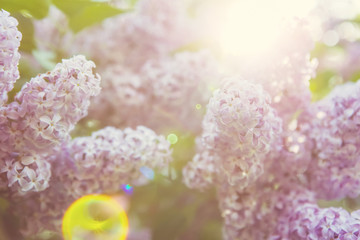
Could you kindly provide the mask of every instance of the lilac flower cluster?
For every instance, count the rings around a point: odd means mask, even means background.
[[[203,124],[203,134],[197,141],[197,154],[183,169],[184,183],[190,188],[197,188],[201,190],[214,186],[217,191],[220,210],[224,219],[223,239],[360,239],[358,211],[351,214],[340,208],[321,208],[316,204],[319,199],[336,200],[346,197],[356,197],[360,195],[359,164],[358,154],[359,144],[359,83],[350,83],[334,89],[325,99],[311,104],[308,80],[313,76],[317,62],[308,58],[312,43],[305,31],[295,32],[297,28],[303,29],[302,23],[294,28],[293,34],[302,36],[297,40],[307,39],[308,45],[303,49],[299,49],[296,44],[287,41],[283,57],[280,52],[272,63],[266,63],[264,69],[258,73],[242,71],[242,76],[252,76],[259,85],[247,83],[236,78],[222,84],[222,89],[215,91],[209,102]]]
[[[209,51],[202,50],[195,52],[182,52],[176,53],[176,50],[185,44],[183,37],[187,20],[183,1],[143,0],[137,3],[133,12],[107,19],[100,25],[86,29],[74,36],[60,27],[66,25],[63,14],[55,8],[51,8],[52,15],[43,20],[35,22],[38,44],[43,47],[60,42],[63,47],[62,51],[72,54],[81,52],[86,54],[97,63],[99,72],[102,77],[102,92],[92,103],[89,117],[100,121],[103,126],[110,125],[120,127],[144,125],[161,132],[171,129],[184,130],[199,133],[205,106],[210,98],[212,89],[216,88],[219,75],[218,63]],[[191,29],[186,28],[186,34],[189,42],[193,35]],[[44,36],[44,29],[48,29],[50,35]],[[46,47],[45,50],[55,50],[50,47]],[[103,38],[107,39],[107,43],[103,44]],[[121,6],[121,1],[114,1]]]
[[[20,58],[20,54],[18,50],[22,36],[22,35],[17,29],[18,22],[15,18],[11,17],[9,13],[1,9],[0,14],[0,107],[4,105],[8,101],[7,93],[12,90],[15,82],[19,77],[19,72],[17,66]]]
[[[346,210],[339,208],[328,208],[322,209],[314,204],[305,204],[302,206],[296,208],[289,220],[290,229],[286,237],[290,239],[319,239],[323,240],[328,239],[350,240],[355,239],[359,239],[360,235],[360,221],[359,210],[351,213],[351,216]]]
[[[281,131],[281,120],[277,117],[275,112],[270,105],[270,98],[263,90],[260,85],[252,84],[237,78],[225,79],[221,88],[215,91],[207,107],[207,112],[203,122],[203,127],[204,131],[201,140],[202,148],[199,154],[195,156],[194,160],[189,167],[184,169],[184,175],[190,174],[192,179],[194,178],[194,168],[199,168],[197,165],[210,161],[201,159],[208,158],[215,162],[211,164],[218,166],[217,171],[217,177],[220,183],[224,178],[228,184],[239,189],[243,189],[256,180],[263,172],[263,164],[264,158],[269,151],[271,146]],[[202,180],[194,180],[202,185]],[[203,181],[208,181],[206,177]],[[202,172],[195,171],[201,174]]]
[[[359,174],[360,168],[359,157],[360,145],[358,133],[360,124],[360,82],[356,83],[349,83],[336,88],[324,99],[313,105],[308,114],[313,118],[310,122],[306,122],[302,124],[303,131],[306,132],[313,144],[312,153],[313,157],[307,173],[311,188],[318,193],[320,198],[331,199],[340,199],[346,197],[357,197],[360,193],[360,183]]]
[[[99,76],[93,75],[92,70],[95,66],[92,62],[88,61],[82,56],[76,56],[57,65],[53,71],[43,74],[38,75],[25,84],[21,90],[15,97],[15,101],[4,106],[0,110],[1,114],[0,118],[1,166],[1,177],[7,179],[2,181],[2,188],[10,187],[14,190],[22,193],[30,191],[41,191],[48,187],[48,182],[51,175],[49,162],[54,150],[64,141],[70,140],[69,133],[77,122],[87,114],[87,109],[90,102],[90,97],[98,94],[100,90],[100,81]]]
[[[51,7],[51,16],[35,23],[38,48],[47,51],[63,45],[65,54],[85,53],[98,64],[102,79],[100,94],[100,76],[93,73],[94,63],[79,55],[59,63],[53,70],[32,78],[16,95],[13,102],[9,103],[7,95],[19,77],[17,65],[20,57],[18,50],[22,34],[16,29],[17,21],[4,11],[0,12],[0,190],[3,196],[12,201],[11,211],[21,218],[22,233],[28,237],[48,229],[59,233],[62,216],[69,205],[82,196],[96,193],[117,194],[125,184],[142,185],[149,181],[140,168],[167,170],[172,157],[170,143],[151,129],[161,132],[175,131],[190,132],[196,139],[196,154],[183,169],[183,181],[190,188],[204,190],[212,187],[216,188],[220,211],[224,222],[223,233],[224,239],[360,239],[360,211],[349,212],[340,208],[320,208],[316,202],[321,199],[332,200],[360,196],[360,143],[358,135],[360,126],[360,83],[349,83],[336,88],[323,100],[312,104],[308,81],[315,76],[317,61],[309,56],[314,44],[307,22],[300,20],[286,21],[275,45],[265,56],[221,62],[206,50],[182,51],[181,46],[195,39],[191,28],[184,28],[189,22],[182,0],[142,0],[137,2],[134,11],[107,19],[99,25],[88,28],[76,35],[69,32],[65,17],[57,8]],[[90,119],[98,120],[102,126],[114,126],[124,128],[106,127],[88,136],[71,139],[70,134],[79,120],[88,115]],[[123,0],[110,1],[119,6],[123,6]],[[59,28],[59,22],[63,22],[64,29]]]
[[[17,207],[14,211],[19,215],[23,216],[26,225],[23,229],[23,233],[30,236],[45,230],[51,230],[57,232],[61,229],[60,225],[62,216],[69,205],[74,201],[84,195],[97,193],[116,194],[121,188],[121,184],[128,184],[137,185],[146,183],[149,180],[141,173],[140,168],[145,166],[154,169],[162,169],[167,168],[169,163],[172,159],[171,154],[170,143],[162,136],[158,136],[151,130],[142,126],[138,126],[135,130],[128,128],[121,130],[112,127],[108,127],[93,133],[92,136],[76,138],[61,147],[52,163],[54,167],[52,171],[52,177],[49,188],[42,192],[32,196],[23,207]]]
[[[90,117],[100,120],[104,125],[127,126],[145,125],[159,131],[171,129],[175,129],[191,131],[197,133],[199,131],[204,113],[202,106],[205,106],[211,95],[212,88],[217,85],[217,78],[219,75],[216,62],[209,52],[205,51],[197,52],[184,52],[175,54],[173,57],[166,57],[157,60],[153,59],[146,62],[139,71],[132,71],[120,65],[110,65],[102,71],[102,93],[93,101],[90,111]]]
[[[144,0],[138,1],[133,12],[106,20],[101,25],[82,32],[75,37],[72,51],[76,53],[80,51],[86,53],[89,57],[102,64],[98,66],[106,66],[110,64],[114,64],[124,65],[128,68],[137,69],[143,65],[146,60],[163,56],[176,49],[186,43],[183,37],[186,21],[184,17],[185,8],[182,1],[178,0],[173,1],[161,0]],[[107,43],[103,45],[103,39],[107,39]],[[89,39],[89,35],[94,36]]]

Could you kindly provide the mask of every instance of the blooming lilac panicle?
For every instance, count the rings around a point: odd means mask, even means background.
[[[118,65],[110,65],[102,71],[102,91],[99,97],[95,98],[91,105],[90,116],[101,121],[105,125],[112,125],[120,127],[127,126],[134,127],[137,125],[144,125],[156,130],[161,131],[171,129],[176,129],[190,131],[197,133],[199,131],[204,113],[204,107],[211,96],[212,87],[217,86],[217,81],[219,74],[216,61],[212,55],[207,51],[200,51],[196,52],[184,52],[178,53],[172,56],[147,61],[142,67],[140,71],[133,71]]]
[[[68,189],[73,189],[72,195],[76,198],[86,194],[98,192],[110,192],[119,190],[121,184],[125,184],[134,182],[140,179],[144,181],[144,177],[139,169],[143,166],[153,169],[157,168],[159,169],[166,168],[171,160],[171,156],[170,143],[162,136],[158,136],[151,130],[145,127],[140,126],[135,130],[127,128],[122,131],[112,127],[108,127],[95,133],[90,137],[75,138],[69,146],[69,156],[64,160],[64,166],[67,170],[67,174],[64,175],[64,179],[68,179],[64,183]],[[79,184],[82,186],[80,189]],[[97,176],[95,180],[94,176]]]
[[[100,81],[99,76],[92,73],[92,70],[95,66],[93,62],[87,60],[82,56],[76,56],[57,65],[53,71],[39,75],[24,85],[22,89],[15,97],[15,101],[5,106],[0,108],[0,141],[1,149],[0,160],[1,173],[0,177],[13,191],[22,194],[31,191],[41,191],[48,187],[48,183],[51,175],[50,162],[56,149],[62,142],[70,139],[69,133],[77,122],[87,114],[87,109],[89,105],[90,97],[98,94],[100,90]]]
[[[105,20],[100,26],[96,26],[83,31],[76,36],[73,46],[73,53],[84,52],[90,57],[101,64],[101,66],[106,66],[112,63],[123,65],[131,69],[138,69],[149,59],[162,57],[184,44],[184,25],[185,8],[180,0],[166,1],[168,0],[141,0],[137,2],[134,11]],[[106,44],[103,43],[103,38],[108,40]]]
[[[0,13],[0,107],[8,100],[7,93],[12,90],[15,82],[19,77],[18,64],[20,57],[18,50],[22,36],[22,35],[17,28],[18,22],[15,18],[11,17],[9,13],[5,10],[1,10]]]
[[[174,57],[169,57],[158,60],[150,60],[142,67],[142,73],[148,84],[152,86],[151,97],[153,101],[152,107],[154,110],[150,114],[148,122],[151,127],[157,129],[164,125],[170,128],[175,128],[189,130],[196,133],[199,131],[204,113],[202,110],[197,108],[197,106],[205,106],[208,102],[212,93],[212,89],[218,86],[219,73],[216,61],[210,52],[204,50],[196,52],[183,52],[175,54]]]
[[[128,128],[123,131],[112,127],[108,127],[93,133],[92,136],[76,138],[70,142],[63,145],[61,150],[53,161],[53,174],[50,186],[46,191],[42,192],[26,203],[27,205],[22,208],[15,209],[16,213],[23,210],[24,214],[18,214],[25,217],[28,226],[25,228],[24,235],[32,235],[43,229],[60,231],[59,223],[64,212],[70,203],[83,196],[89,194],[102,193],[109,194],[118,192],[121,188],[121,184],[129,184],[134,185],[140,182],[144,183],[144,177],[139,169],[144,166],[153,169],[161,169],[166,168],[172,159],[171,154],[170,143],[162,136],[157,135],[151,130],[140,125],[137,129],[132,129]]]
[[[270,107],[270,99],[266,92],[264,92],[260,85],[254,84],[236,78],[226,80],[222,88],[214,92],[213,96],[210,100],[207,110],[207,115],[211,117],[216,128],[214,133],[215,137],[214,141],[208,141],[205,137],[204,140],[208,148],[212,148],[221,154],[228,155],[249,157],[250,158],[264,153],[268,153],[271,142],[276,138],[281,125],[281,120],[276,116],[276,112]]]
[[[360,131],[360,82],[354,84],[350,83],[346,85],[335,88],[329,96],[314,105],[311,111],[313,119],[307,127],[305,123],[303,127],[315,145],[312,153],[314,157],[312,161],[307,174],[310,181],[310,187],[319,194],[319,198],[334,199],[339,199],[345,197],[357,197],[360,193],[360,182],[359,178],[360,166],[360,145],[358,132]]]
[[[270,105],[270,100],[268,95],[263,90],[260,85],[252,84],[237,78],[226,79],[221,89],[215,91],[207,107],[207,112],[203,122],[203,126],[204,132],[202,136],[202,144],[211,154],[219,156],[219,162],[220,170],[218,175],[220,179],[226,178],[229,185],[236,186],[240,189],[245,187],[256,180],[263,173],[263,166],[264,156],[270,151],[270,146],[277,138],[281,130],[281,121],[276,115],[276,113]]]
[[[95,66],[93,62],[86,60],[84,56],[79,55],[58,64],[53,71],[39,75],[24,85],[21,91],[14,97],[19,104],[19,110],[25,112],[25,116],[22,117],[25,126],[23,136],[27,145],[39,149],[47,148],[69,138],[69,133],[74,127],[79,120],[87,115],[87,109],[90,103],[90,97],[97,95],[100,91],[100,79],[99,75],[94,75],[92,71]]]
[[[289,231],[283,237],[294,239],[320,239],[318,240],[337,239],[348,240],[360,238],[360,220],[352,214],[351,215],[345,210],[341,208],[328,208],[322,209],[314,204],[304,204],[295,208],[289,220]]]
[[[102,70],[101,75],[102,80],[101,83],[102,90],[100,94],[92,100],[89,111],[89,117],[100,120],[103,125],[120,126],[128,126],[133,127],[142,124],[146,124],[145,120],[147,119],[149,114],[147,106],[149,99],[149,85],[142,76],[123,67],[118,65],[109,65],[108,67]]]
[[[190,188],[203,189],[207,188],[215,183],[214,179],[216,171],[215,160],[216,157],[211,155],[208,151],[203,151],[198,153],[194,156],[193,160],[188,163],[183,169],[184,183]]]
[[[287,214],[292,212],[293,208],[306,203],[315,203],[314,195],[306,189],[296,185],[290,185],[293,183],[280,183],[275,179],[269,181],[266,177],[262,176],[255,185],[249,187],[243,191],[239,192],[235,188],[223,186],[218,188],[218,195],[220,210],[224,219],[224,239],[269,239],[277,234],[277,228],[281,227],[283,232],[287,230]]]

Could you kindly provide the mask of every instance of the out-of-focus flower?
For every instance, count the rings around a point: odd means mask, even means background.
[[[199,131],[204,113],[203,109],[199,109],[195,106],[205,106],[211,96],[212,88],[217,85],[217,81],[219,74],[216,61],[208,51],[201,51],[197,52],[186,52],[178,53],[171,57],[167,57],[157,60],[148,60],[138,73],[117,65],[111,65],[104,70],[102,76],[102,92],[99,97],[95,98],[91,106],[90,117],[100,120],[104,125],[127,126],[145,125],[159,131],[174,129],[189,131],[196,133]]]
[[[104,66],[111,64],[115,64],[124,65],[128,68],[137,70],[149,59],[155,59],[166,55],[170,52],[184,45],[185,41],[184,35],[186,23],[185,12],[185,7],[182,1],[177,0],[173,1],[161,0],[143,0],[138,1],[133,12],[128,13],[105,20],[100,26],[96,26],[82,32],[76,36],[72,49],[72,53],[77,53],[80,51],[87,54],[90,58]],[[108,39],[104,45],[103,39]]]
[[[18,22],[15,18],[11,17],[9,13],[5,10],[1,10],[0,13],[0,107],[6,103],[8,99],[7,93],[12,90],[15,82],[19,77],[18,64],[20,57],[18,50],[22,38],[22,34],[17,29]]]
[[[49,188],[29,199],[23,207],[13,210],[26,219],[26,225],[23,230],[25,235],[32,235],[44,229],[59,232],[62,214],[71,203],[82,196],[99,193],[108,194],[114,194],[120,190],[123,184],[137,185],[146,183],[148,180],[143,175],[140,170],[141,167],[146,166],[153,169],[162,169],[166,168],[172,159],[171,154],[170,143],[162,136],[157,135],[151,130],[145,127],[140,126],[136,129],[132,129],[128,128],[121,130],[112,127],[108,127],[93,133],[91,137],[79,137],[64,145],[53,160],[52,179]]]

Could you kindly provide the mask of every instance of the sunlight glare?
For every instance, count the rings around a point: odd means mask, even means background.
[[[226,7],[224,16],[222,20],[221,28],[219,36],[219,44],[223,53],[227,55],[232,55],[253,56],[266,53],[269,50],[274,46],[279,36],[281,23],[286,19],[296,17],[303,17],[307,15],[314,6],[314,1],[310,0],[276,0],[272,1],[264,0],[243,0],[241,1],[232,1]]]

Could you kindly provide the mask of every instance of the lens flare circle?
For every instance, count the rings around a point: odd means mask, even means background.
[[[87,195],[76,200],[67,210],[64,215],[62,225],[63,238],[66,240],[89,239],[94,240],[100,239],[105,240],[125,240],[128,234],[129,226],[127,215],[119,203],[110,196],[104,195]]]

